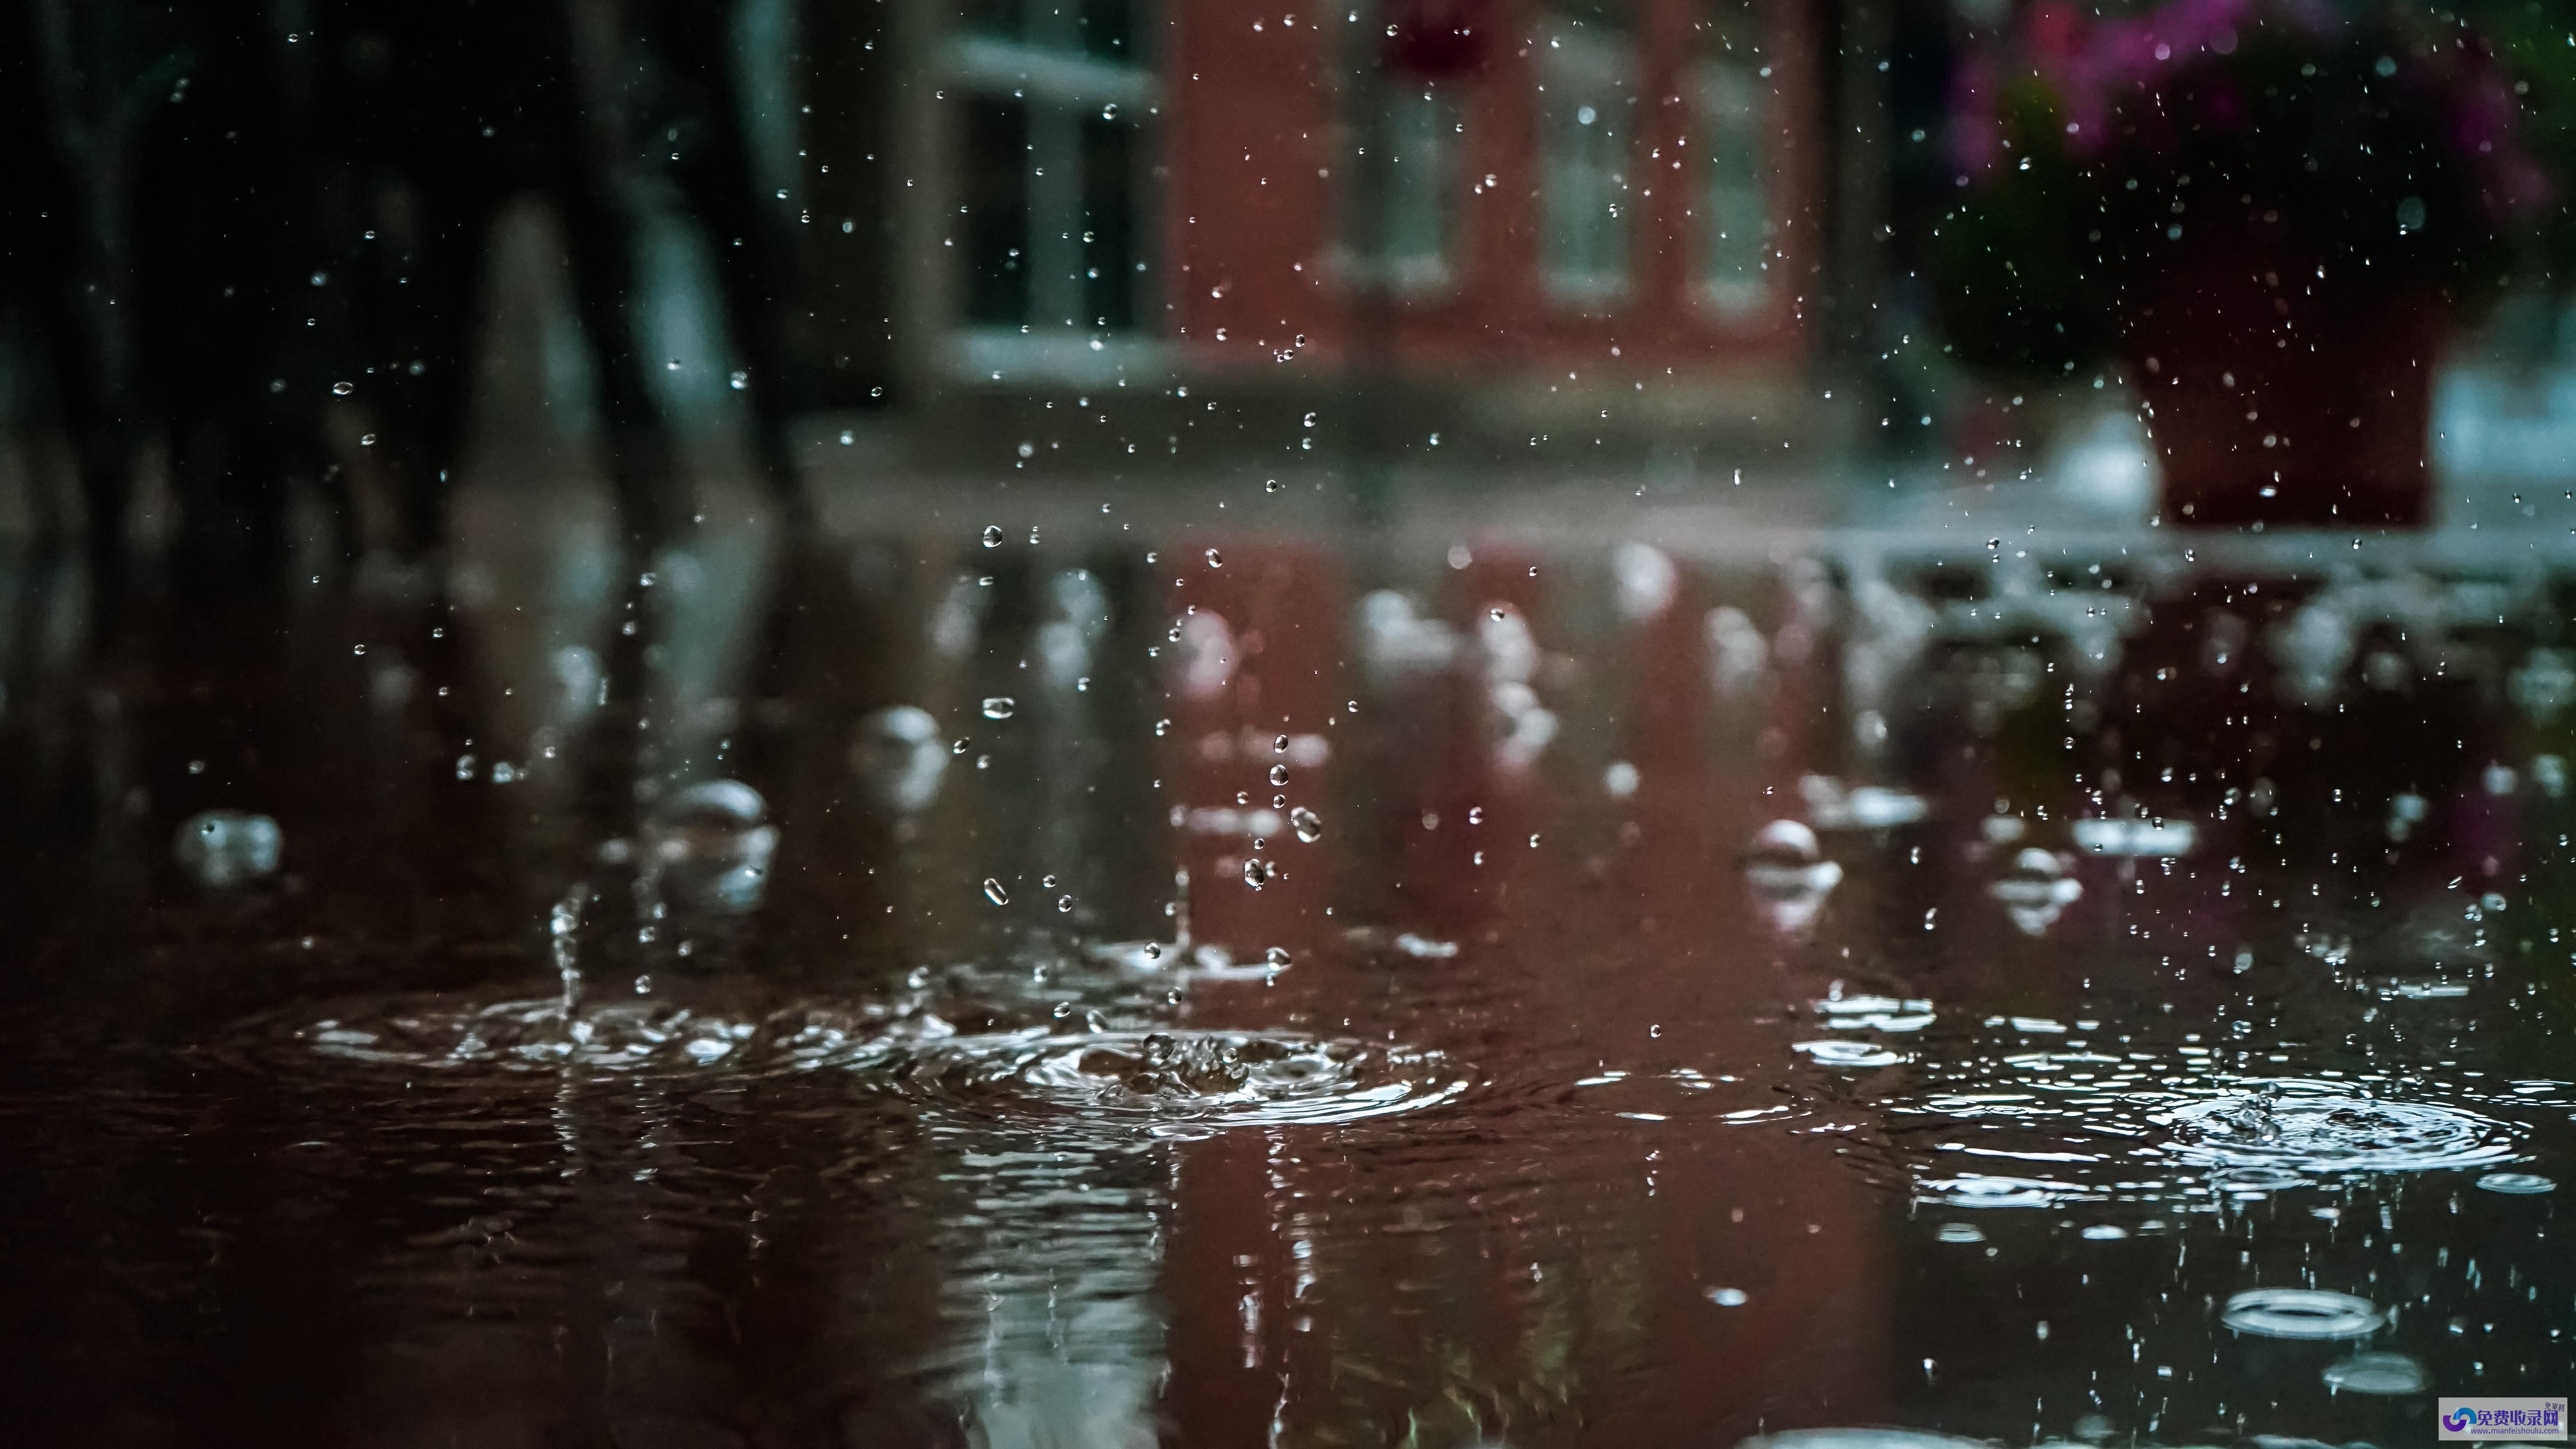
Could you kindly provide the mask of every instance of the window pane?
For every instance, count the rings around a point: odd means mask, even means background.
[[[1449,92],[1433,89],[1393,91],[1387,98],[1383,139],[1384,166],[1376,172],[1384,189],[1379,258],[1398,285],[1433,285],[1446,280],[1449,265],[1457,149],[1458,106]]]
[[[1127,329],[1136,325],[1142,255],[1136,225],[1135,169],[1137,144],[1136,129],[1124,123],[1091,117],[1081,124],[1082,217],[1081,232],[1083,326]]]
[[[1698,133],[1702,149],[1703,189],[1697,206],[1702,274],[1713,300],[1725,310],[1748,310],[1762,305],[1767,289],[1766,261],[1774,225],[1768,191],[1771,167],[1764,100],[1767,82],[1759,76],[1759,63],[1748,56],[1725,56],[1702,66],[1697,87]]]
[[[1026,323],[1031,310],[1029,212],[1029,118],[1027,105],[1015,100],[978,100],[964,106],[960,187],[966,214],[960,219],[964,257],[963,308],[968,322],[987,324]]]
[[[1627,268],[1627,169],[1634,96],[1633,46],[1629,31],[1601,10],[1559,17],[1540,53],[1544,254],[1548,284],[1558,295],[1579,299],[1601,299],[1625,288]]]

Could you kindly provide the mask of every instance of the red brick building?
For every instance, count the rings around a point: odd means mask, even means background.
[[[1814,46],[1802,0],[1347,0],[1318,11],[1309,1],[977,0],[963,13],[920,13],[896,27],[921,37],[891,134],[902,281],[891,300],[898,371],[936,391],[1182,381],[1294,364],[1294,376],[1363,366],[1463,381],[1535,374],[1561,364],[1706,381],[1791,375],[1806,354],[1819,187]]]

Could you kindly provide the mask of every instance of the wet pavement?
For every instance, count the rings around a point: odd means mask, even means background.
[[[2563,1394],[2576,1379],[2576,1264],[2556,1214],[2575,1109],[2572,588],[2552,523],[2414,539],[2191,537],[2127,526],[1990,538],[1975,525],[1694,530],[1644,510],[1530,527],[1265,521],[1256,492],[1229,513],[959,499],[792,541],[720,522],[636,574],[594,518],[487,502],[471,510],[451,608],[331,574],[228,601],[145,591],[106,616],[67,563],[7,559],[0,1140],[20,1170],[0,1206],[7,1398],[28,1442],[1005,1446],[1926,1444],[1813,1430],[2171,1445],[2430,1442],[2435,1394]]]

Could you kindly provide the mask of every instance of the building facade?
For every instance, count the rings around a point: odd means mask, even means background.
[[[817,177],[823,275],[852,270],[832,245],[852,236],[893,281],[880,298],[855,289],[837,329],[856,345],[857,373],[916,403],[975,406],[1048,392],[1213,387],[1287,399],[1362,377],[1488,400],[1546,377],[1564,396],[1651,377],[1662,390],[1787,388],[1807,358],[1820,254],[1817,46],[1805,0],[1377,0],[1316,10],[1294,0],[1249,7],[1180,0],[892,0],[865,34],[845,26],[838,79],[829,53],[815,66],[815,129],[866,155],[840,189]]]

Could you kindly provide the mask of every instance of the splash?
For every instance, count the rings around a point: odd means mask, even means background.
[[[882,1087],[931,1105],[992,1117],[1069,1114],[1101,1123],[1208,1128],[1346,1122],[1418,1110],[1454,1098],[1467,1088],[1437,1053],[1273,1032],[1183,1031],[1092,1031],[1064,1033],[1035,1029],[924,1041],[867,1075]]]

